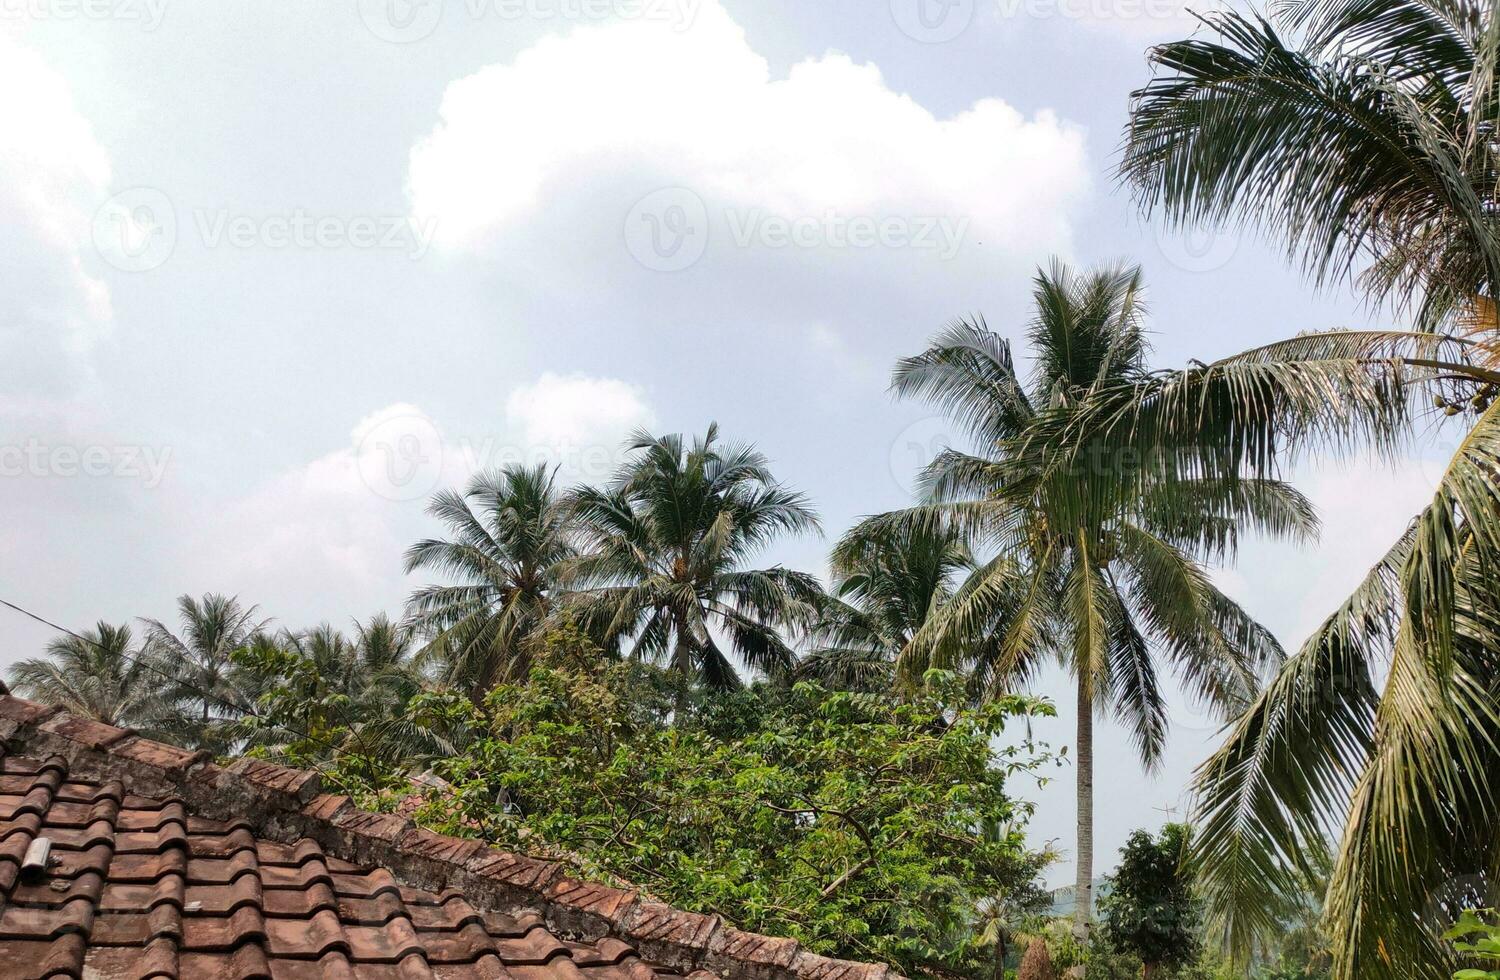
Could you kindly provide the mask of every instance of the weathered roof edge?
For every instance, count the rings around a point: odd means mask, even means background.
[[[478,841],[435,834],[398,815],[359,810],[347,796],[322,793],[319,774],[244,757],[222,768],[205,752],[191,752],[49,706],[0,694],[0,740],[7,752],[42,759],[61,756],[71,771],[92,779],[122,778],[131,794],[181,799],[193,814],[209,819],[244,822],[257,835],[289,844],[307,836],[329,853],[346,861],[383,866],[411,886],[435,891],[457,887],[471,904],[511,915],[524,910],[539,913],[554,932],[592,943],[609,936],[635,945],[643,958],[686,973],[701,969],[730,977],[757,980],[905,980],[886,965],[833,959],[801,949],[798,941],[746,932],[725,924],[719,917],[689,912],[642,898],[638,893],[571,879],[559,863],[506,852]]]

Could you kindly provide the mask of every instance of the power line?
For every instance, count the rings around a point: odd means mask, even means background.
[[[184,688],[205,701],[214,701],[236,713],[260,720],[296,736],[319,744],[333,753],[336,762],[341,752],[340,748],[325,740],[285,724],[273,721],[253,709],[200,689],[181,677],[160,669],[140,655],[121,650],[118,655],[130,662],[153,673],[172,684]],[[110,652],[98,642],[1,597],[0,604],[5,606],[41,624],[106,653]],[[0,692],[9,693],[8,687],[0,680]]]

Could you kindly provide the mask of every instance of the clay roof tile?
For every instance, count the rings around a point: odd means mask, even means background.
[[[240,759],[225,769],[194,753],[6,695],[0,699],[0,836],[0,974],[22,978],[130,977],[143,980],[654,980],[749,978],[756,980],[891,980],[887,968],[832,960],[801,951],[795,942],[732,930],[714,917],[676,910],[626,890],[564,876],[560,865],[416,828],[405,816],[361,811],[345,796],[319,793],[319,776],[260,760]],[[51,842],[51,860],[40,876],[21,879],[22,858],[40,835]]]

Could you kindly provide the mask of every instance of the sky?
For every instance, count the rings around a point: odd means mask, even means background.
[[[1031,276],[1053,257],[1081,266],[1130,261],[1144,267],[1158,364],[1206,360],[1303,330],[1396,323],[1339,289],[1315,293],[1274,246],[1233,228],[1179,235],[1148,219],[1113,175],[1130,90],[1147,79],[1146,47],[1196,29],[1179,0],[340,0],[320,4],[235,0],[0,0],[0,596],[68,626],[173,616],[177,595],[229,592],[291,629],[399,610],[417,581],[401,573],[404,548],[440,530],[422,511],[426,496],[487,466],[550,460],[568,480],[604,479],[630,430],[700,432],[716,420],[727,438],[757,443],[781,479],[812,497],[825,534],[776,544],[762,559],[824,573],[828,545],[857,518],[909,503],[914,472],[959,434],[930,408],[889,397],[889,368],[954,318],[979,313],[1001,334],[1022,340]],[[1440,472],[1445,433],[1424,433],[1397,467],[1360,460],[1301,464],[1291,474],[1321,508],[1325,531],[1314,546],[1255,542],[1216,577],[1291,648],[1338,603],[1421,505]],[[1190,771],[1213,748],[1216,724],[1174,689],[1172,742],[1159,772],[1143,773],[1123,733],[1106,722],[1098,734],[1096,854],[1107,868],[1130,830],[1183,816]],[[1063,852],[1049,879],[1071,881],[1072,769],[1015,791],[1038,802],[1030,836]],[[51,631],[0,608],[0,666],[41,652]],[[1067,678],[1052,673],[1037,686],[1063,709],[1034,733],[1056,748],[1072,740]]]

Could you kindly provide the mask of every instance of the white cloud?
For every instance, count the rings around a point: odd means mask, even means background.
[[[195,517],[184,579],[242,595],[291,623],[373,613],[381,603],[397,609],[411,585],[401,571],[401,555],[415,540],[441,531],[422,512],[434,490],[465,487],[476,470],[518,461],[560,463],[562,482],[608,474],[581,471],[617,461],[619,443],[633,427],[654,425],[656,418],[639,388],[616,379],[547,373],[512,391],[506,402],[506,429],[496,434],[451,433],[415,404],[395,403],[371,413],[354,425],[347,444],[271,478],[239,499]]]
[[[423,533],[422,505],[434,489],[464,485],[470,472],[461,452],[449,443],[434,421],[415,405],[396,403],[369,414],[354,426],[348,444],[270,479],[212,515],[198,515],[197,541],[187,559],[192,582],[215,582],[214,588],[243,595],[282,617],[295,620],[370,614],[382,603],[398,605],[405,592],[400,565],[402,552]]]
[[[580,27],[564,37],[547,37],[506,64],[494,64],[449,85],[441,104],[439,124],[411,152],[409,182],[413,211],[421,220],[437,219],[440,241],[469,245],[498,230],[544,217],[560,196],[632,173],[646,178],[645,188],[686,185],[713,207],[762,209],[785,218],[944,216],[964,220],[992,246],[1027,252],[1067,246],[1069,207],[1086,192],[1089,181],[1083,133],[1044,110],[1029,119],[999,99],[985,98],[946,120],[886,85],[878,68],[834,52],[796,64],[785,79],[772,80],[768,65],[716,0],[705,0],[690,28],[651,18]],[[616,202],[622,215],[635,197]]]
[[[506,402],[508,429],[523,462],[548,461],[560,466],[560,479],[597,481],[607,476],[619,462],[621,442],[635,429],[655,427],[657,419],[640,388],[617,379],[589,377],[581,374],[558,375],[547,371],[534,383],[515,389]]]
[[[110,319],[110,298],[104,283],[87,272],[85,265],[93,211],[103,197],[110,177],[110,160],[75,106],[66,80],[32,52],[0,32],[0,90],[8,94],[0,102],[0,264],[7,270],[6,289],[0,297],[0,364],[15,365],[24,351],[27,371],[0,369],[0,387],[14,390],[58,390],[73,367],[72,356],[86,352]]]

